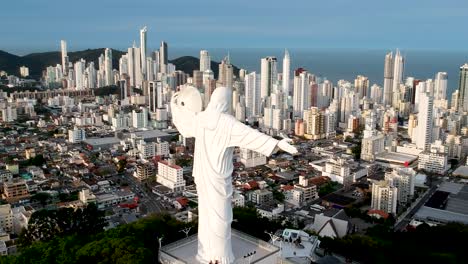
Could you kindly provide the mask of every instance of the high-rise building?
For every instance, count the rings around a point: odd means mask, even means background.
[[[393,82],[392,85],[393,86],[392,90],[393,94],[397,93],[398,92],[400,88],[400,84],[404,83],[403,82],[404,64],[404,59],[400,53],[401,52],[397,49],[394,60]]]
[[[246,118],[248,119],[259,116],[261,111],[260,84],[260,76],[256,72],[252,72],[245,76],[245,94]]]
[[[68,61],[67,48],[67,44],[65,40],[61,40],[61,50],[62,68],[62,74],[65,76],[69,75],[68,74]]]
[[[446,72],[438,72],[436,75],[435,79],[434,94],[434,100],[444,100],[446,99],[446,95],[447,85],[448,76]]]
[[[232,89],[233,81],[233,68],[230,62],[230,58],[229,55],[223,59],[219,65],[219,72],[218,81],[221,85],[226,87]]]
[[[266,57],[261,59],[261,85],[260,83],[261,91],[261,98],[263,99],[271,94],[273,90],[273,85],[275,84],[277,77],[277,61],[276,57]]]
[[[142,83],[141,62],[142,64],[140,49],[136,47],[136,45],[134,42],[133,47],[129,48],[128,49],[127,57],[128,69],[128,74],[130,78],[130,86],[133,87],[141,87]]]
[[[426,92],[420,92],[418,107],[418,124],[417,131],[418,131],[416,139],[416,144],[419,149],[428,150],[432,142],[433,120],[433,98]]]
[[[392,101],[393,95],[392,97],[393,87],[393,70],[394,72],[393,65],[393,53],[391,52],[387,54],[386,54],[385,58],[384,71],[384,84],[383,99],[382,103],[386,106],[387,105],[392,105]]]
[[[207,70],[211,70],[211,59],[209,54],[207,50],[201,50],[200,53],[200,72],[203,72]]]
[[[355,89],[358,94],[360,100],[361,99],[368,95],[369,83],[368,77],[360,75],[358,75],[354,82]]]
[[[140,107],[140,109],[132,111],[132,125],[133,127],[138,129],[142,128],[146,128],[148,125],[148,111],[146,107]]]
[[[315,140],[325,138],[325,116],[323,112],[324,111],[322,111],[316,107],[312,107],[308,110],[304,110],[303,117],[305,129],[305,134],[306,138],[313,139]]]
[[[385,180],[389,180],[390,184],[398,189],[398,196],[397,200],[400,204],[404,205],[411,200],[411,198],[414,194],[415,177],[416,173],[412,168],[405,167],[401,167],[393,170],[392,172],[385,174]]]
[[[160,81],[154,82],[155,81],[151,81],[149,82],[148,83],[148,94],[147,92],[149,99],[149,111],[153,113],[155,113],[158,109],[163,107],[163,93],[162,84]]]
[[[86,61],[83,59],[81,59],[74,64],[75,78],[75,89],[78,90],[82,90],[85,88],[87,88],[87,84],[85,84],[84,74],[85,72],[85,67]]]
[[[68,131],[69,140],[67,140],[71,143],[79,143],[85,140],[86,138],[85,130],[81,128],[74,127],[74,129]]]
[[[381,210],[388,213],[396,214],[396,210],[398,194],[398,189],[390,184],[388,181],[381,181],[372,183],[372,191],[371,208],[375,210]]]
[[[143,76],[143,80],[147,80],[148,79],[148,75],[146,62],[147,42],[147,27],[145,26],[141,29],[140,30],[140,51],[141,59],[140,57],[141,65],[141,71]]]
[[[161,44],[159,53],[160,59],[160,72],[163,73],[167,73],[168,59],[168,46],[166,42],[162,41]]]
[[[460,67],[459,82],[459,104],[458,102],[459,111],[464,112],[468,111],[468,63],[466,63]]]
[[[115,84],[114,83],[114,81],[112,69],[112,50],[108,48],[106,48],[105,51],[105,78],[106,82],[105,82],[107,86]]]
[[[283,67],[282,82],[283,92],[286,97],[289,95],[290,91],[290,56],[288,51],[286,49],[285,52],[283,60]]]
[[[29,68],[25,66],[21,66],[20,69],[20,75],[21,77],[25,77],[29,76]]]
[[[301,118],[304,110],[310,108],[310,98],[309,94],[310,90],[310,83],[311,77],[309,73],[300,67],[299,69],[295,70],[294,72],[293,95],[293,108],[294,116]]]

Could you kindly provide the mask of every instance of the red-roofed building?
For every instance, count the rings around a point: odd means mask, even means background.
[[[389,215],[388,213],[381,210],[369,210],[367,214],[370,216],[377,218],[382,218],[386,219],[390,216]]]
[[[252,190],[260,188],[259,187],[257,182],[252,180],[253,181],[250,181],[246,184],[245,184],[244,188],[248,190]]]
[[[184,197],[178,197],[174,202],[174,206],[179,210],[184,208],[188,206],[188,202],[189,202],[188,198]]]

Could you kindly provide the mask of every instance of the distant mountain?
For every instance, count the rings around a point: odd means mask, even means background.
[[[0,71],[5,70],[7,73],[19,76],[19,67],[23,66],[27,66],[29,69],[31,77],[38,78],[42,75],[42,71],[46,69],[46,67],[61,64],[61,55],[59,51],[37,53],[33,53],[23,56],[19,56],[0,50]],[[98,65],[98,59],[101,54],[104,54],[105,48],[100,48],[98,49],[89,49],[81,51],[72,52],[68,52],[69,61],[74,63],[75,62],[82,58],[88,62],[93,61],[97,69]],[[199,59],[191,56],[184,56],[168,61],[176,66],[176,69],[192,75],[194,70],[199,70]],[[113,67],[118,69],[119,59],[125,52],[113,49],[112,50]],[[219,69],[218,62],[211,61],[211,67],[217,79]],[[233,66],[234,70],[234,74],[238,76],[239,70],[237,67]]]

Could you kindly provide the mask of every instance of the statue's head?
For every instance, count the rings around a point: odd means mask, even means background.
[[[232,103],[232,90],[226,87],[219,87],[215,89],[210,98],[210,101],[206,109],[208,111],[212,111],[224,113],[228,111],[230,106]]]
[[[197,88],[187,85],[181,88],[181,90],[173,95],[173,102],[179,109],[183,110],[187,110],[191,112],[195,112],[196,113],[201,111],[202,109],[202,102],[201,95]]]

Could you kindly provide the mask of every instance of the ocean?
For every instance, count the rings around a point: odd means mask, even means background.
[[[388,50],[362,50],[352,49],[348,50],[340,49],[288,49],[291,59],[291,70],[302,67],[319,77],[325,77],[335,83],[339,80],[343,79],[353,82],[357,75],[363,75],[369,78],[370,85],[375,84],[383,85],[384,58]],[[404,77],[412,76],[418,79],[426,80],[430,78],[434,79],[437,72],[448,72],[448,81],[447,98],[450,100],[451,95],[458,87],[459,70],[460,66],[468,61],[468,51],[409,50],[400,50],[405,59]],[[240,68],[247,69],[249,72],[254,71],[260,72],[260,58],[268,56],[275,56],[278,60],[278,71],[282,72],[282,59],[284,55],[284,49],[270,49],[236,48],[230,49],[214,48],[208,49],[212,60],[219,61],[229,53],[232,64]],[[175,58],[186,55],[199,57],[199,50],[186,48],[169,48],[169,58]]]

